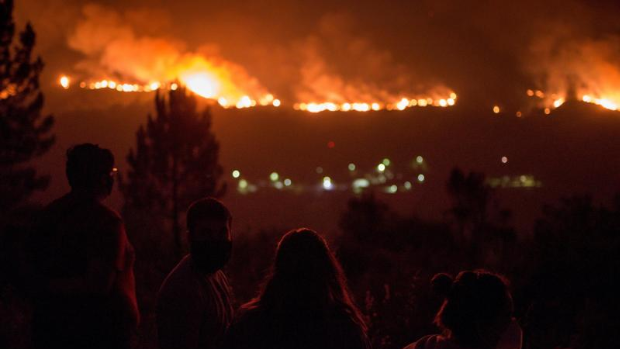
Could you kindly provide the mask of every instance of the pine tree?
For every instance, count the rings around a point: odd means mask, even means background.
[[[175,257],[179,257],[183,250],[182,230],[181,225],[183,214],[192,201],[207,196],[221,197],[225,191],[225,183],[220,183],[222,168],[219,162],[219,144],[211,130],[212,120],[209,108],[202,111],[198,110],[196,97],[184,88],[169,91],[168,98],[157,93],[155,98],[156,116],[148,115],[146,126],[141,126],[136,133],[136,147],[131,149],[127,157],[130,168],[127,174],[127,181],[121,181],[121,190],[125,199],[125,214],[128,221],[132,215],[140,215],[148,221],[146,225],[153,227],[153,222],[161,228],[160,223],[171,232],[174,240]]]
[[[19,42],[14,45],[15,27],[13,16],[13,0],[0,0],[0,211],[4,214],[23,203],[37,190],[43,190],[48,186],[49,176],[38,176],[36,169],[29,164],[30,160],[44,154],[54,144],[54,136],[50,133],[55,119],[50,115],[43,116],[41,113],[44,103],[43,95],[39,88],[39,76],[43,68],[43,63],[40,57],[32,59],[35,42],[35,33],[29,23],[19,35]]]

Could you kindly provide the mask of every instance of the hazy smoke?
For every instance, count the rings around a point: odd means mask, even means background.
[[[450,91],[441,85],[429,86],[414,81],[412,77],[413,70],[396,61],[388,51],[377,48],[371,42],[359,35],[355,35],[355,27],[351,17],[343,15],[326,15],[321,19],[317,33],[308,37],[296,46],[300,56],[300,80],[294,90],[299,101],[311,101],[320,102],[329,101],[339,103],[353,101],[371,103],[376,101],[393,102],[402,98],[448,96]]]
[[[77,64],[77,69],[85,72],[92,78],[106,78],[129,79],[142,83],[159,82],[169,82],[180,79],[187,75],[207,71],[221,82],[220,90],[222,95],[238,98],[244,95],[259,96],[265,93],[264,88],[240,66],[225,60],[219,55],[217,47],[213,45],[200,47],[193,52],[187,49],[183,42],[174,38],[164,36],[138,35],[144,29],[153,31],[155,24],[164,27],[170,22],[164,13],[147,10],[135,11],[122,14],[108,8],[93,3],[83,7],[83,18],[79,20],[74,31],[68,38],[69,47],[84,54],[86,59]]]

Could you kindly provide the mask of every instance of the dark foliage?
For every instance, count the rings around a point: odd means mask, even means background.
[[[127,157],[129,169],[119,185],[125,200],[123,213],[129,238],[136,250],[137,259],[135,269],[138,296],[142,318],[140,347],[153,347],[155,335],[154,308],[157,292],[166,275],[186,251],[183,223],[186,209],[195,200],[208,196],[221,197],[225,191],[225,183],[221,183],[222,168],[219,162],[219,144],[211,131],[212,119],[209,109],[199,110],[196,97],[184,88],[180,87],[164,95],[157,93],[155,100],[155,115],[148,115],[146,125],[140,127],[136,133],[136,145],[130,151]]]
[[[54,136],[50,133],[54,120],[51,115],[43,116],[41,112],[44,104],[44,99],[39,87],[39,76],[43,68],[42,59],[32,57],[35,43],[35,34],[33,28],[28,23],[23,31],[19,33],[19,41],[15,43],[15,24],[13,18],[13,0],[1,0],[0,5],[0,216],[5,215],[11,210],[24,203],[36,191],[46,189],[50,177],[38,175],[34,167],[29,165],[29,161],[45,153],[54,144]]]

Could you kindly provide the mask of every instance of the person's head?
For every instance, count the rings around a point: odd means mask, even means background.
[[[495,348],[497,342],[511,321],[513,309],[513,303],[507,284],[503,277],[484,270],[462,271],[453,281],[448,274],[438,274],[432,279],[433,289],[437,292],[444,295],[445,299],[435,319],[436,324],[448,332],[450,337],[462,346],[476,348]]]
[[[206,273],[212,273],[223,268],[230,258],[232,246],[231,229],[232,221],[232,217],[228,209],[219,200],[212,198],[206,198],[195,201],[188,209],[186,219],[191,258],[194,265],[200,270]]]
[[[111,193],[114,182],[114,178],[116,171],[114,164],[114,156],[108,149],[100,148],[98,145],[87,143],[74,146],[67,150],[66,174],[69,184],[73,191],[85,193],[98,198],[104,198]]]
[[[274,263],[271,274],[267,278],[262,292],[253,303],[261,307],[285,311],[305,309],[318,310],[341,310],[364,329],[365,327],[361,314],[354,304],[346,283],[346,279],[340,265],[324,239],[313,230],[303,228],[290,231],[283,236],[278,244]]]

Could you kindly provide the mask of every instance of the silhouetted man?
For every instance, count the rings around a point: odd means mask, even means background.
[[[66,173],[71,189],[70,193],[54,201],[44,210],[37,237],[37,273],[39,277],[36,287],[37,294],[33,324],[35,348],[106,348],[129,348],[131,335],[139,320],[135,291],[135,283],[133,271],[134,251],[127,238],[122,220],[116,212],[101,203],[111,192],[115,177],[114,158],[110,151],[93,144],[80,144],[67,151]]]
[[[166,278],[159,292],[157,306],[157,318],[159,345],[161,349],[175,349],[179,348],[192,349],[198,348],[205,349],[215,348],[221,341],[225,332],[233,317],[230,290],[226,276],[221,270],[229,260],[232,246],[231,237],[231,226],[232,218],[227,208],[216,199],[208,198],[197,201],[190,206],[187,213],[187,225],[190,248],[190,254],[184,257]]]

